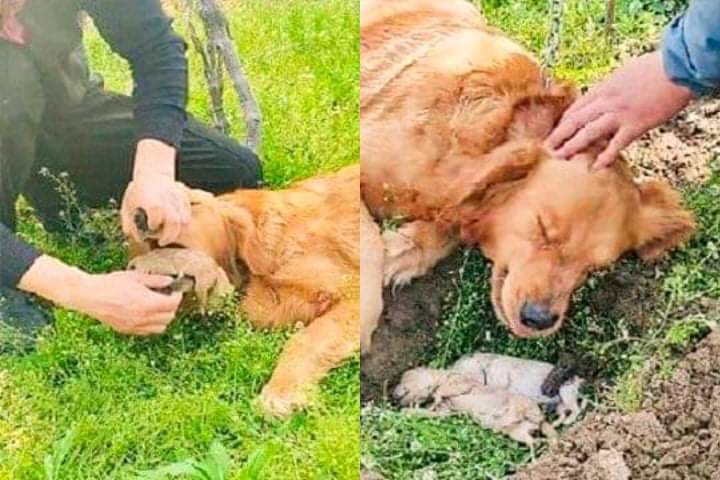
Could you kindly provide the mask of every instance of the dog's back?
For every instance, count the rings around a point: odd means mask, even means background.
[[[370,210],[379,218],[400,215],[410,218],[428,218],[454,201],[452,195],[467,188],[464,184],[478,167],[467,160],[468,156],[478,157],[477,153],[487,151],[507,134],[513,115],[513,104],[516,96],[526,96],[531,88],[542,94],[543,82],[541,69],[532,55],[500,32],[487,26],[478,10],[471,4],[462,0],[443,1],[415,0],[388,2],[374,0],[363,4],[361,23],[361,133],[362,194]],[[435,188],[440,178],[443,183],[454,182],[441,189]]]

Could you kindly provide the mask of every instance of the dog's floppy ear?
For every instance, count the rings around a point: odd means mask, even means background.
[[[543,154],[540,148],[531,142],[518,140],[508,142],[489,154],[467,175],[459,175],[457,180],[464,184],[451,189],[459,193],[449,203],[449,207],[439,215],[441,225],[459,224],[461,240],[477,245],[481,244],[486,231],[485,224],[490,212],[516,190],[537,166]]]
[[[473,171],[459,180],[465,184],[455,189],[458,193],[457,197],[453,199],[452,205],[459,207],[464,204],[480,202],[486,203],[487,195],[496,187],[526,178],[538,163],[542,156],[542,151],[534,142],[518,140],[506,143],[485,156],[482,161],[473,166]]]
[[[259,236],[254,220],[251,214],[247,209],[227,203],[223,205],[223,214],[226,220],[229,224],[236,242],[237,255],[240,260],[246,264],[251,273],[261,275],[271,273],[274,268],[275,262],[269,255]]]
[[[513,117],[508,134],[512,138],[528,138],[545,139],[550,133],[565,111],[576,97],[575,88],[568,84],[555,84],[540,94],[532,95],[518,99],[513,107]]]
[[[656,259],[688,240],[694,231],[696,225],[693,215],[687,210],[683,208],[680,194],[668,185],[658,181],[643,182],[638,186],[640,194],[640,213],[636,228],[637,243],[635,249],[640,257],[647,261]]]

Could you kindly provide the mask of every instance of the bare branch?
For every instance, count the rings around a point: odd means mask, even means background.
[[[608,0],[607,3],[606,26],[606,33],[610,39],[614,36],[614,28],[616,13],[616,0]]]
[[[208,88],[212,105],[212,111],[214,123],[216,128],[226,134],[229,133],[229,123],[224,111],[223,98],[223,70],[218,53],[216,49],[212,49],[201,40],[193,23],[193,15],[194,9],[193,0],[186,0],[188,8],[186,22],[188,33],[193,44],[196,50],[200,55],[203,65],[205,78]]]
[[[247,80],[235,46],[231,39],[231,35],[227,21],[216,0],[199,0],[199,12],[204,24],[208,43],[208,49],[211,53],[208,57],[208,62],[211,66],[220,64],[220,58],[224,63],[240,101],[240,105],[243,112],[247,130],[246,144],[252,151],[257,151],[261,142],[262,116],[257,102]],[[213,53],[217,54],[217,58],[213,59]]]

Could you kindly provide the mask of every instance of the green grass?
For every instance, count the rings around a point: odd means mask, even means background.
[[[612,271],[598,273],[577,293],[573,303],[572,320],[550,339],[524,340],[512,337],[495,318],[489,298],[490,265],[476,252],[467,252],[456,291],[446,303],[446,310],[435,347],[428,350],[427,363],[439,367],[447,366],[468,352],[489,351],[555,362],[565,354],[582,352],[584,361],[593,367],[599,379],[587,393],[595,407],[629,411],[639,407],[648,375],[668,375],[679,357],[718,321],[717,308],[704,306],[709,300],[720,298],[720,249],[717,240],[720,230],[720,210],[717,200],[720,189],[720,172],[706,184],[693,187],[684,192],[688,206],[696,213],[700,224],[699,232],[689,244],[658,265],[647,266],[632,258],[622,260]],[[461,417],[449,421],[407,415],[388,404],[365,407],[362,414],[363,462],[392,479],[432,478],[458,480],[470,478],[503,478],[531,459],[528,450]],[[555,70],[556,75],[586,85],[600,79],[628,55],[644,50],[658,38],[665,19],[637,9],[634,1],[618,1],[617,33],[614,41],[608,41],[604,34],[605,1],[569,0],[567,5],[562,46]],[[488,20],[540,55],[547,32],[546,1],[501,0],[483,2]],[[603,293],[613,288],[610,277],[645,278],[651,290],[642,293],[652,299],[642,322],[627,312],[603,301]]]
[[[151,339],[124,338],[86,317],[56,308],[54,327],[45,332],[36,351],[25,356],[7,355],[0,357],[0,479],[133,479],[136,473],[176,464],[209,467],[213,462],[226,464],[231,479],[357,479],[359,456],[359,364],[357,358],[333,373],[323,383],[316,406],[285,421],[266,420],[253,401],[269,376],[289,332],[260,333],[252,330],[233,309],[204,319],[189,317],[177,320],[167,335]],[[358,1],[337,0],[302,2],[248,0],[227,4],[233,33],[265,117],[262,155],[269,185],[279,187],[290,181],[358,161]],[[55,236],[45,233],[27,208],[23,206],[21,234],[49,253],[94,272],[121,268],[126,261],[117,234],[115,217],[104,211],[87,214],[73,235]],[[91,32],[87,40],[92,65],[104,75],[108,88],[127,93],[131,84],[126,65]],[[204,119],[210,119],[199,59],[191,53],[191,112]],[[235,136],[242,139],[242,121],[233,96],[228,93],[229,114]]]

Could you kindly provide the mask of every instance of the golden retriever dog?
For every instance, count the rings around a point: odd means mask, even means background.
[[[487,24],[478,10],[465,0],[361,0],[361,196],[374,220],[402,219],[401,227],[384,231],[363,228],[363,249],[385,244],[383,256],[363,252],[363,281],[375,286],[373,291],[363,292],[364,309],[377,312],[383,305],[378,284],[403,284],[424,274],[459,245],[478,247],[493,264],[492,301],[497,316],[517,336],[525,337],[554,334],[563,323],[572,294],[591,271],[610,265],[626,252],[634,251],[644,260],[654,260],[689,238],[694,228],[693,216],[681,206],[681,196],[663,182],[636,183],[624,160],[597,172],[590,168],[601,144],[567,162],[554,158],[542,143],[576,95],[573,88],[547,77],[532,54]],[[370,318],[362,323],[363,352],[367,349],[378,318]]]
[[[190,225],[174,246],[203,252],[213,258],[237,289],[242,292],[241,308],[252,325],[261,328],[278,328],[302,325],[287,344],[269,381],[262,391],[260,399],[265,410],[281,417],[307,404],[309,391],[331,370],[353,355],[359,348],[359,280],[360,269],[359,246],[359,166],[355,165],[329,175],[324,175],[297,183],[284,190],[241,190],[216,197],[204,192],[188,190],[193,212]],[[164,261],[150,260],[155,265],[163,265],[157,273],[181,273],[188,258],[171,254]],[[147,253],[150,247],[146,245],[131,245],[133,255]],[[167,266],[177,257],[179,264]],[[162,250],[153,250],[154,255],[162,254]]]

